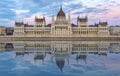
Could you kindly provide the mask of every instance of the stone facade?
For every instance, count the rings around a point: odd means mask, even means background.
[[[14,29],[13,27],[6,27],[6,35],[13,35]]]
[[[120,37],[120,26],[111,26],[110,29],[110,35],[119,35]]]
[[[7,29],[3,26],[0,26],[0,36],[2,36],[6,35],[6,31],[4,30]]]
[[[52,23],[47,25],[46,22],[45,17],[41,18],[39,18],[35,17],[35,25],[31,25],[25,24],[22,22],[15,22],[14,30],[14,34],[12,34],[16,37],[20,37],[18,36],[23,37],[79,37],[94,36],[92,37],[97,36],[107,36],[109,35],[109,31],[108,24],[107,22],[100,22],[97,24],[93,25],[89,25],[88,23],[88,19],[87,15],[85,18],[82,18],[78,17],[77,20],[77,25],[71,23],[70,13],[68,14],[68,18],[67,20],[66,15],[62,9],[62,7],[61,7],[59,12],[58,12],[56,20],[54,18],[54,14],[52,17]]]

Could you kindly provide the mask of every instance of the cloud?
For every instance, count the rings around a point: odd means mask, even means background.
[[[31,11],[29,10],[22,10],[10,9],[18,15],[26,13],[29,13]]]
[[[46,17],[46,12],[37,12],[39,13],[35,13],[28,17],[23,18],[24,23],[26,23],[34,25],[35,16],[39,18],[43,18],[44,15],[45,17],[45,21],[46,19],[47,24],[51,23],[51,17],[47,16]]]
[[[14,20],[12,20],[5,18],[0,18],[0,22],[1,20],[0,24],[1,26],[12,27],[13,27],[14,23]]]
[[[8,19],[12,21],[19,20],[17,21],[21,21],[25,19],[28,19],[28,22],[32,16],[37,14],[44,15],[48,21],[46,22],[49,23],[50,23],[51,19],[52,12],[53,10],[56,17],[58,11],[61,3],[63,7],[63,11],[64,9],[65,13],[68,13],[68,11],[72,11],[71,12],[72,23],[74,21],[75,24],[75,20],[78,15],[86,15],[86,13],[89,17],[90,21],[90,23],[95,23],[95,21],[99,20],[99,19],[104,21],[105,20],[109,20],[111,25],[120,24],[120,22],[117,22],[119,18],[115,18],[117,17],[120,17],[120,11],[118,10],[120,7],[120,1],[116,0],[85,0],[87,1],[81,0],[70,0],[72,1],[66,0],[61,0],[63,1],[57,0],[53,0],[49,1],[45,0],[44,1],[38,0],[39,1],[35,0],[27,0],[29,1],[21,0],[2,0],[0,3],[0,8],[1,6],[0,13],[0,18],[3,19]],[[3,22],[0,23],[0,24],[4,25],[4,22],[6,20],[2,20]],[[9,11],[9,15],[8,13]],[[95,20],[96,19],[98,20]],[[116,22],[118,23],[115,23]]]
[[[12,69],[12,71],[17,70],[24,70],[28,69],[29,71],[30,68],[25,66],[17,65],[16,67]]]

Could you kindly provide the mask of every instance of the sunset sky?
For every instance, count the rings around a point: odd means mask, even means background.
[[[34,17],[37,16],[42,17],[43,14],[46,18],[46,22],[49,23],[51,22],[51,17],[52,13],[54,13],[55,17],[58,12],[61,4],[63,8],[63,9],[66,14],[66,17],[69,10],[71,13],[72,23],[76,23],[76,20],[78,16],[83,17],[87,15],[89,19],[89,24],[93,24],[99,22],[99,20],[102,21],[108,21],[109,25],[120,25],[120,0],[1,0],[0,3],[0,26],[14,26],[14,22],[17,21],[24,21],[24,23],[34,24]]]

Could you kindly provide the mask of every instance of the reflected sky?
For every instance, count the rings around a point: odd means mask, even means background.
[[[25,42],[17,43],[19,42],[15,42],[11,43],[0,43],[0,76],[41,76],[39,75],[46,76],[50,75],[53,76],[120,76],[120,43],[118,42]]]

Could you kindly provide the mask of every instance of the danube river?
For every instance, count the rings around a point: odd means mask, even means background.
[[[34,41],[29,42],[29,41],[24,42],[20,41],[22,42],[6,42],[8,43],[1,42],[0,45],[0,76],[120,76],[120,42],[114,42],[90,41],[47,41],[40,42]]]

